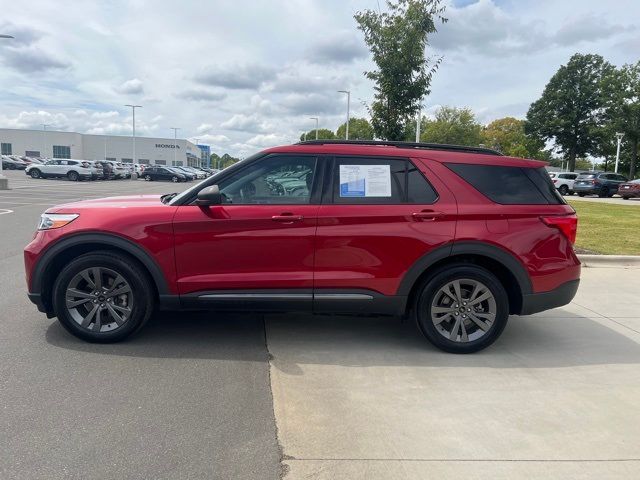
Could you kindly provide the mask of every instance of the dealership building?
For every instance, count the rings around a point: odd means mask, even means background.
[[[129,163],[133,163],[133,137],[127,136],[80,134],[81,133],[43,130],[0,129],[0,139],[1,153],[5,155],[15,155],[45,158],[68,158],[90,160],[108,160]],[[208,146],[199,146],[185,139],[137,137],[135,139],[135,162],[140,164],[209,166]]]

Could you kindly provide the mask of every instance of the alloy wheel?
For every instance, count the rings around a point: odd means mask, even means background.
[[[102,267],[91,267],[83,270],[74,276],[69,283],[66,290],[66,308],[71,318],[83,328],[92,332],[107,332],[117,329],[126,323],[131,316],[133,305],[133,294],[131,286],[127,280],[117,272],[111,269]]]
[[[480,281],[472,279],[457,279],[447,283],[438,290],[434,296],[431,306],[431,319],[437,331],[444,337],[451,341],[458,342],[471,342],[477,340],[487,334],[495,322],[497,310],[495,297],[489,288]]]

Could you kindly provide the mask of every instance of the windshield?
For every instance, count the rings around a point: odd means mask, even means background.
[[[216,185],[219,175],[224,172],[226,173],[225,170],[220,170],[209,177],[202,180],[190,188],[180,193],[171,199],[169,203],[171,205],[180,204],[183,200],[195,195],[197,191],[198,191],[206,186]],[[230,169],[242,168],[247,163],[265,154],[263,153],[257,153],[228,167]]]

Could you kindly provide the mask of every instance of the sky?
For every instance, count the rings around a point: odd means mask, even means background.
[[[131,135],[131,111],[124,104],[143,105],[136,113],[136,133],[144,136],[173,137],[172,127],[179,127],[178,136],[211,145],[212,151],[244,157],[269,146],[296,142],[302,132],[316,127],[311,117],[319,117],[319,127],[335,130],[346,117],[346,96],[337,90],[351,90],[351,116],[367,116],[366,105],[373,100],[373,85],[363,74],[375,67],[352,15],[360,10],[385,8],[385,0],[292,0],[126,1],[25,0],[17,3],[4,0],[1,7],[0,34],[13,34],[15,40],[0,39],[0,128],[43,128],[97,134]],[[443,58],[423,107],[427,116],[443,105],[472,108],[481,124],[507,115],[523,119],[530,104],[538,98],[552,74],[576,52],[600,54],[615,65],[640,61],[640,2],[632,0],[446,0],[448,22],[438,26],[438,32],[429,37],[428,58]]]

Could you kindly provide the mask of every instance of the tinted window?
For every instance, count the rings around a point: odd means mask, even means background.
[[[405,203],[430,204],[436,201],[437,194],[418,169],[408,159],[388,159],[357,157],[338,157],[335,164],[333,187],[333,203],[348,204],[400,204]],[[371,183],[367,186],[367,174],[370,170],[376,178],[376,188],[370,188]]]
[[[316,168],[316,158],[303,156],[272,156],[257,161],[219,183],[219,187],[224,202],[235,204],[310,204],[311,191]]]
[[[447,164],[448,167],[488,198],[497,203],[504,204],[561,204],[565,202],[554,186],[549,176],[544,169],[482,165],[460,164]]]
[[[596,175],[594,174],[580,174],[578,177],[578,179],[592,179],[596,177]]]
[[[619,181],[627,181],[626,177],[625,177],[621,175],[616,175],[616,179]]]

